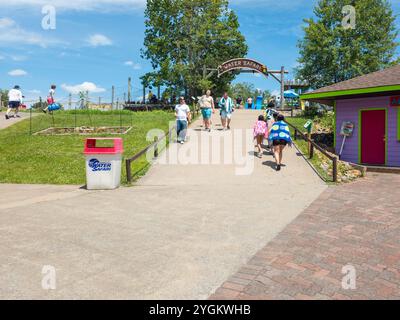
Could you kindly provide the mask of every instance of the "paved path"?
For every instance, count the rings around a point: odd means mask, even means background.
[[[378,174],[370,173],[368,177],[351,184],[330,188],[270,243],[262,249],[234,275],[230,277],[211,299],[400,299],[400,189],[400,175]],[[342,286],[343,277],[342,268],[348,265],[354,266],[356,273],[356,290],[344,290]]]
[[[190,134],[190,140],[186,146],[171,145],[171,152],[179,147],[181,165],[162,165],[170,154],[165,153],[136,187],[120,189],[116,191],[90,192],[71,187],[0,185],[0,298],[69,298],[86,299],[90,298],[111,299],[206,299],[233,273],[278,234],[327,188],[316,176],[294,149],[288,149],[285,158],[286,167],[279,174],[272,169],[272,156],[266,155],[262,160],[256,159],[252,168],[252,141],[236,141],[234,145],[245,147],[241,153],[249,164],[249,174],[244,176],[243,164],[181,164],[199,148],[198,133],[200,122],[196,122]],[[54,266],[57,273],[57,290],[49,292],[41,289],[42,269],[44,265]],[[250,111],[242,111],[235,114],[234,128],[251,128],[258,114]],[[218,155],[222,152],[212,152],[205,145],[201,145],[202,161],[206,163],[207,155]],[[228,141],[231,133],[218,131],[206,135]],[[223,150],[232,151],[227,143]]]
[[[20,118],[12,118],[8,120],[5,119],[5,112],[0,112],[0,130],[8,127],[11,126],[16,123],[26,119],[29,118],[29,113],[25,113],[21,112],[18,114],[22,117]]]

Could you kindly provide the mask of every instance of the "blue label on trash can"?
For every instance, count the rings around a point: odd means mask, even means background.
[[[110,163],[105,162],[101,162],[97,159],[91,159],[89,162],[89,166],[92,170],[93,172],[106,171],[104,172],[111,171],[112,167],[112,164]]]

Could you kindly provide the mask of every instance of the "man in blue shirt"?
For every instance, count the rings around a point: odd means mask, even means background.
[[[232,118],[232,114],[234,111],[234,105],[233,100],[229,97],[227,92],[225,92],[223,98],[220,100],[219,105],[220,109],[221,107],[221,118],[223,129],[224,130],[230,130],[230,126]]]

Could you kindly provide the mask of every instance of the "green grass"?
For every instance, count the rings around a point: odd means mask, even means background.
[[[311,159],[309,159],[310,162],[322,177],[328,182],[332,182],[332,176],[328,174],[328,172],[321,167],[324,161],[329,160],[325,156],[316,149],[314,149],[314,157]],[[301,132],[305,133],[307,131],[304,127],[305,123],[310,119],[299,117],[293,118],[287,118],[287,122],[293,125],[298,128]],[[294,142],[302,153],[309,158],[308,142],[299,137]],[[294,131],[291,127],[290,129],[293,137],[294,135]]]
[[[70,184],[85,185],[85,159],[83,153],[84,142],[87,137],[78,135],[64,136],[40,136],[30,135],[30,123],[29,119],[16,124],[9,128],[0,131],[0,183],[55,184]],[[157,128],[167,132],[170,120],[174,120],[174,114],[170,112],[159,111],[135,113],[127,111],[122,112],[78,111],[76,115],[70,111],[61,111],[54,113],[54,117],[47,115],[38,115],[32,118],[32,131],[36,132],[53,126],[62,127],[74,127],[76,120],[77,126],[123,126],[134,126],[128,135],[120,135],[124,140],[125,157],[130,157],[151,143],[145,140],[149,130]],[[148,164],[144,157],[132,165],[132,172],[139,176],[147,170]],[[122,182],[126,182],[126,173],[124,168]],[[111,137],[120,137],[115,135]]]

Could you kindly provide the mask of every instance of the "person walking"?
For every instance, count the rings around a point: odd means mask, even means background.
[[[205,95],[201,96],[199,100],[199,104],[201,111],[203,119],[204,126],[206,131],[211,132],[211,118],[213,113],[215,113],[215,106],[213,97],[211,95],[211,91],[207,90]]]
[[[260,115],[257,122],[255,123],[254,128],[254,137],[256,144],[256,149],[258,149],[258,154],[257,154],[259,158],[262,158],[262,144],[268,133],[268,131],[267,124],[263,115]]]
[[[230,130],[231,128],[230,126],[232,118],[232,114],[234,111],[234,105],[233,100],[229,97],[227,92],[225,92],[219,103],[219,107],[221,108],[221,114],[220,112],[222,125],[223,126],[223,130]]]
[[[289,126],[285,122],[285,117],[282,115],[278,115],[277,122],[273,124],[269,134],[269,138],[272,142],[274,155],[276,163],[276,170],[280,172],[283,158],[283,152],[285,148],[289,143],[290,147],[292,144],[292,140],[290,134]]]
[[[49,110],[49,109],[51,106],[55,105],[55,101],[56,85],[51,85],[48,95],[47,100],[47,107],[41,111],[45,112],[43,113],[47,113]],[[50,110],[53,111],[56,109],[55,106],[54,106],[54,110]]]
[[[175,108],[175,113],[177,121],[177,127],[178,143],[183,144],[185,144],[188,125],[188,121],[189,121],[191,115],[189,106],[186,104],[185,99],[184,97],[180,97],[179,103]]]
[[[8,99],[9,103],[8,104],[8,108],[5,117],[8,121],[11,117],[15,117],[19,118],[20,117],[18,114],[19,108],[21,105],[23,97],[22,93],[20,89],[20,86],[16,85],[15,87],[8,92]],[[12,116],[11,115],[12,110],[13,112],[14,110],[14,115]]]
[[[248,109],[253,109],[253,100],[250,96],[247,100]]]

